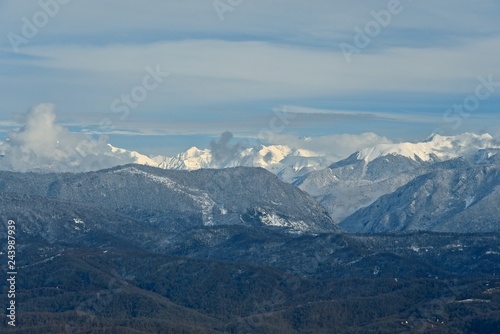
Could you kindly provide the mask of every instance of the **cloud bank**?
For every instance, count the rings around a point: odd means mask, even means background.
[[[48,103],[43,103],[35,106],[22,116],[21,121],[23,125],[18,130],[9,132],[6,139],[0,142],[0,170],[5,170],[21,172],[83,172],[102,169],[130,163],[140,162],[136,156],[125,150],[112,148],[107,141],[107,137],[91,138],[87,134],[70,132],[68,129],[57,123],[54,104]],[[356,135],[338,135],[310,138],[300,138],[290,135],[278,135],[275,141],[261,144],[268,145],[286,145],[293,149],[313,151],[333,162],[345,157],[355,151],[373,145],[383,143],[390,143],[389,139],[371,133]],[[254,152],[245,158],[247,162],[260,159],[259,151],[261,146],[250,147],[234,139],[233,134],[226,130],[219,138],[211,141],[208,145],[215,165],[222,166],[233,163],[241,159],[243,151]]]
[[[34,107],[23,116],[24,126],[18,130],[9,133],[5,141],[0,142],[0,149],[3,156],[0,160],[0,169],[5,170],[25,172],[29,171],[78,172],[101,169],[132,162],[132,158],[112,152],[104,137],[94,140],[84,134],[71,132],[56,122],[56,116],[53,104],[43,103]]]
[[[0,141],[0,170],[23,172],[84,172],[102,169],[130,163],[141,163],[156,166],[163,160],[169,158],[158,156],[159,159],[148,157],[136,152],[113,148],[108,142],[106,137],[93,138],[83,133],[74,133],[57,123],[53,103],[44,103],[35,106],[22,116],[23,127],[9,133],[4,141]],[[296,155],[320,159],[327,165],[345,158],[355,152],[381,144],[393,144],[390,139],[371,132],[359,134],[341,134],[312,137],[300,137],[289,134],[276,134],[271,142],[258,142],[249,146],[248,140],[256,139],[248,136],[247,140],[236,140],[231,132],[225,131],[220,137],[211,141],[208,146],[211,156],[211,162],[214,167],[234,166],[238,165],[255,166],[263,159],[266,164],[279,160],[281,155],[286,155],[283,150]],[[261,145],[276,145],[273,153]],[[498,143],[498,139],[490,139]]]

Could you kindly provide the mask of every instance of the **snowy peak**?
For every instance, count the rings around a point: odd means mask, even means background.
[[[479,135],[466,133],[458,136],[447,136],[433,135],[423,142],[415,143],[383,144],[362,150],[341,161],[335,163],[323,170],[312,172],[297,179],[294,184],[311,195],[327,209],[331,217],[336,221],[341,221],[361,208],[370,205],[381,196],[392,193],[415,178],[434,170],[438,164],[446,162],[458,164],[487,165],[500,164],[498,142],[489,134]]]
[[[308,150],[291,148],[285,145],[262,145],[254,147],[240,147],[234,152],[226,156],[211,151],[211,149],[200,149],[196,147],[192,147],[187,150],[172,157],[161,157],[163,156],[149,157],[134,151],[130,151],[110,146],[114,154],[118,155],[126,160],[145,165],[167,169],[179,170],[218,169],[242,166],[245,167],[260,167],[279,175],[281,179],[290,182],[299,175],[302,175],[313,170],[325,168],[329,162],[327,158],[318,153]]]
[[[434,163],[462,157],[472,160],[491,159],[492,152],[486,153],[485,157],[475,157],[480,150],[491,150],[500,149],[499,143],[489,134],[478,135],[469,133],[455,136],[443,136],[435,134],[424,141],[415,143],[408,142],[391,144],[380,144],[373,147],[367,148],[353,154],[347,159],[331,164],[333,159],[322,153],[299,148],[293,148],[286,145],[260,145],[252,147],[248,147],[238,144],[213,151],[212,148],[201,149],[193,147],[172,157],[157,156],[149,157],[134,151],[129,151],[109,145],[114,156],[125,163],[136,163],[166,169],[181,170],[218,169],[241,166],[246,167],[261,167],[277,175],[283,180],[291,183],[311,172],[321,170],[325,168],[336,169],[340,174],[336,176],[343,179],[353,177],[366,179],[381,178],[388,173],[400,172],[412,168],[425,162]],[[346,167],[339,171],[339,167]]]
[[[159,163],[158,167],[166,169],[192,170],[211,167],[212,157],[210,150],[206,149],[203,150],[196,147],[192,147],[184,152],[180,153],[174,157],[170,157],[165,158]]]
[[[396,155],[403,156],[416,161],[423,161],[427,162],[440,161],[444,161],[460,157],[467,157],[481,149],[496,148],[500,147],[493,137],[488,134],[477,135],[470,133],[465,133],[457,136],[443,136],[436,134],[433,135],[423,142],[413,143],[408,142],[395,144],[382,144],[359,151],[357,155],[357,160],[363,160],[368,163],[373,161],[378,158],[389,155]]]
[[[261,148],[256,155],[256,159],[260,166],[260,167],[264,167],[267,165],[273,165],[277,164],[288,156],[288,155],[293,154],[292,150],[290,147],[283,145],[275,145],[267,146],[261,145]],[[251,154],[254,152],[248,152]]]
[[[154,159],[135,151],[130,151],[120,148],[115,147],[109,144],[108,143],[108,147],[110,147],[112,153],[113,153],[118,156],[117,157],[121,158],[126,161],[129,159],[134,162],[138,164],[146,165],[155,166],[159,163]]]

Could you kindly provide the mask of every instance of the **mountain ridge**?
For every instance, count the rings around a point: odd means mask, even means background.
[[[431,171],[415,178],[392,193],[384,195],[379,198],[370,205],[357,211],[352,215],[343,220],[340,224],[346,232],[365,233],[402,232],[421,230],[440,232],[484,233],[500,231],[500,210],[497,204],[500,200],[500,165],[475,165],[463,158],[459,158],[440,163]]]
[[[418,162],[436,162],[448,160],[463,156],[467,157],[479,150],[500,148],[500,142],[489,134],[464,133],[456,136],[444,136],[437,134],[433,134],[423,141],[417,142],[407,142],[387,144],[380,144],[354,152],[343,160],[331,161],[335,159],[322,152],[318,152],[282,145],[260,145],[252,147],[239,146],[230,154],[219,153],[215,155],[210,148],[200,149],[194,146],[172,157],[160,156],[147,156],[135,151],[129,151],[109,145],[112,151],[135,159],[135,163],[148,165],[166,169],[192,170],[204,168],[213,168],[217,169],[240,166],[264,168],[279,176],[283,180],[290,183],[309,173],[329,167],[336,164],[355,159],[369,163],[381,157],[394,156],[402,156]]]
[[[417,177],[432,171],[435,165],[444,162],[462,158],[473,163],[482,164],[492,163],[497,160],[498,146],[496,140],[490,135],[466,134],[448,137],[437,135],[430,136],[427,141],[413,144],[382,144],[366,150],[357,152],[345,159],[335,163],[322,170],[314,171],[296,179],[293,184],[307,192],[325,207],[336,222],[340,222],[361,209],[370,205],[381,196],[392,193]],[[422,146],[419,152],[407,148]]]
[[[146,225],[158,227],[166,232],[176,232],[199,226],[228,225],[268,226],[292,233],[314,233],[338,230],[322,206],[299,189],[279,180],[277,176],[262,168],[238,167],[219,170],[215,169],[204,169],[192,171],[165,170],[155,167],[133,164],[128,164],[94,172],[51,174],[0,172],[0,194],[6,196],[10,194],[36,196],[49,199],[101,208],[122,215]],[[49,216],[43,215],[42,205],[34,215],[44,216],[46,220],[50,220]],[[17,208],[10,206],[11,214],[15,214]]]

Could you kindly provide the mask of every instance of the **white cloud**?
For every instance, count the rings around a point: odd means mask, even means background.
[[[499,63],[496,55],[500,53],[500,38],[492,38],[450,48],[441,47],[427,48],[392,48],[376,53],[358,54],[352,64],[347,64],[341,52],[277,45],[266,42],[238,42],[207,40],[156,43],[147,45],[77,46],[26,47],[25,51],[38,59],[25,62],[35,66],[66,71],[73,76],[83,73],[91,74],[82,77],[80,83],[88,87],[89,94],[96,94],[95,99],[105,104],[93,107],[108,108],[111,101],[122,92],[126,92],[140,81],[146,66],[159,66],[172,74],[148,99],[145,107],[153,109],[214,103],[274,99],[287,99],[327,97],[351,95],[356,96],[369,93],[396,94],[403,92],[422,93],[469,93],[477,84],[477,77],[493,74]],[[477,59],[478,54],[482,55],[480,63]]]
[[[0,169],[25,172],[26,171],[35,171],[74,172],[95,170],[132,162],[131,158],[112,153],[104,137],[94,140],[83,134],[69,132],[66,128],[56,123],[56,116],[53,105],[49,103],[36,105],[24,115],[24,125],[21,129],[9,133],[7,139],[0,144],[3,156],[0,160]]]
[[[112,150],[105,137],[93,139],[85,134],[72,132],[56,122],[56,117],[53,104],[45,103],[34,107],[24,115],[22,120],[24,124],[20,129],[9,133],[6,140],[0,143],[0,169],[24,172],[28,171],[51,172],[78,172],[102,169],[124,164],[138,162],[137,157],[149,163],[155,164],[148,157],[122,150]],[[358,134],[341,134],[312,137],[300,137],[289,134],[275,134],[271,141],[262,144],[285,145],[296,150],[306,150],[323,157],[325,162],[329,164],[345,158],[355,152],[381,144],[393,144],[392,140],[372,132]],[[213,140],[209,146],[219,160],[225,161],[230,160],[237,156],[247,148],[254,146],[247,143],[251,136],[240,135],[237,139],[232,139],[232,133],[226,132],[217,140]],[[260,146],[256,145],[254,152],[255,158],[259,158],[258,153]]]
[[[24,124],[19,130],[10,132],[6,140],[0,143],[0,149],[3,156],[0,160],[0,169],[25,172],[30,171],[77,172],[101,169],[137,161],[127,153],[117,151],[113,152],[104,136],[94,140],[85,134],[72,132],[56,122],[56,116],[53,104],[44,103],[35,106],[24,115],[22,120]],[[300,138],[291,135],[277,134],[272,142],[266,144],[283,144],[296,149],[303,149],[320,153],[332,162],[344,158],[355,151],[382,143],[392,143],[389,139],[377,135],[373,133],[366,133],[358,135],[346,134],[307,138]],[[234,144],[229,145],[230,138],[229,133],[225,133],[221,140],[211,142],[212,151],[216,145],[222,151],[239,151],[246,146],[233,139]]]
[[[416,123],[437,123],[443,120],[441,115],[425,115],[421,113],[412,113],[408,112],[400,113],[392,113],[376,111],[371,111],[367,110],[363,111],[343,110],[322,109],[290,105],[286,105],[275,108],[273,110],[285,113],[301,115],[307,115],[311,119],[316,115],[323,117],[324,114],[334,118],[372,120],[386,120]]]
[[[284,144],[296,149],[303,149],[321,153],[328,157],[332,163],[345,158],[357,151],[380,144],[388,144],[393,143],[390,139],[373,133],[364,133],[360,134],[342,134],[314,137],[300,138],[296,136],[285,134],[275,134],[272,144]]]

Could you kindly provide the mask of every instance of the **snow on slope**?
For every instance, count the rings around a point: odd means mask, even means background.
[[[262,167],[270,170],[274,166],[279,165],[279,162],[289,155],[294,153],[291,148],[283,145],[273,145],[271,146],[261,146],[260,149],[251,147],[243,149],[237,156],[224,160],[216,159],[212,154],[211,149],[200,149],[193,147],[171,158],[166,158],[161,162],[159,166],[166,169],[182,169],[191,170],[203,168],[220,168],[242,166]]]
[[[135,163],[146,165],[155,166],[157,166],[157,162],[153,159],[145,155],[139,153],[135,151],[130,151],[120,148],[113,147],[112,145],[108,144],[108,145],[111,149],[111,151],[119,156],[122,155],[126,157],[129,157],[135,160]]]
[[[126,169],[121,170],[118,172],[127,172],[133,174],[138,174],[146,177],[156,182],[163,184],[174,191],[183,193],[190,197],[193,201],[199,205],[202,213],[202,219],[204,225],[209,226],[213,225],[213,209],[216,204],[210,197],[207,193],[181,185],[167,177],[163,176],[159,176],[147,173],[136,168],[131,167]]]
[[[163,157],[159,156],[154,159],[158,162],[158,167],[165,169],[188,170],[193,170],[203,168],[210,168],[211,161],[213,161],[211,151],[207,149],[202,150],[195,147],[192,147],[184,152],[180,153],[174,157]]]
[[[285,181],[290,183],[311,172],[321,170],[327,167],[336,160],[323,153],[308,150],[292,148],[285,145],[275,145],[241,148],[236,155],[222,159],[216,158],[210,149],[201,149],[193,147],[173,157],[165,157],[161,156],[149,157],[134,151],[129,151],[111,146],[111,150],[119,157],[133,160],[137,163],[166,169],[183,170],[194,170],[204,168],[213,168],[217,169],[237,166],[254,167],[261,167],[270,171]],[[459,157],[475,154],[479,150],[500,147],[493,137],[488,134],[477,135],[470,132],[455,136],[441,136],[436,134],[421,142],[414,143],[380,144],[357,152],[356,158],[367,165],[378,158],[391,155],[408,158],[416,162],[431,162],[444,161]]]
[[[444,161],[459,157],[463,157],[476,152],[481,149],[498,147],[497,143],[491,135],[487,134],[478,135],[470,133],[466,133],[456,136],[443,136],[435,134],[430,137],[425,141],[416,143],[381,144],[374,147],[361,150],[358,154],[358,159],[370,162],[381,156],[392,155],[400,155],[415,160],[428,161]]]
[[[414,143],[386,144],[363,150],[352,155],[347,159],[336,163],[323,170],[312,172],[298,179],[294,184],[311,195],[327,209],[331,217],[337,222],[346,218],[361,208],[370,205],[381,196],[392,193],[418,176],[428,172],[435,163],[460,157],[464,157],[476,163],[481,162],[487,162],[495,159],[497,152],[493,147],[498,147],[498,143],[489,134],[479,135],[467,133],[457,136],[446,136],[434,135],[424,142]]]
[[[498,232],[500,228],[500,209],[498,205],[500,197],[500,165],[478,166],[462,159],[435,164],[429,172],[416,178],[387,196],[381,197],[368,207],[361,209],[340,223],[347,232],[366,233],[421,231],[476,233]]]
[[[241,166],[250,167],[261,167],[270,171],[278,175],[283,180],[290,182],[295,178],[311,171],[321,169],[327,167],[331,160],[320,154],[309,150],[297,149],[293,149],[285,145],[275,145],[243,148],[236,156],[229,159],[221,160],[214,157],[210,149],[200,149],[193,147],[173,157],[163,157],[161,156],[149,157],[136,152],[110,146],[113,152],[121,156],[134,159],[136,163],[167,169],[182,170],[193,170],[205,168],[213,168],[217,169],[224,168]]]

